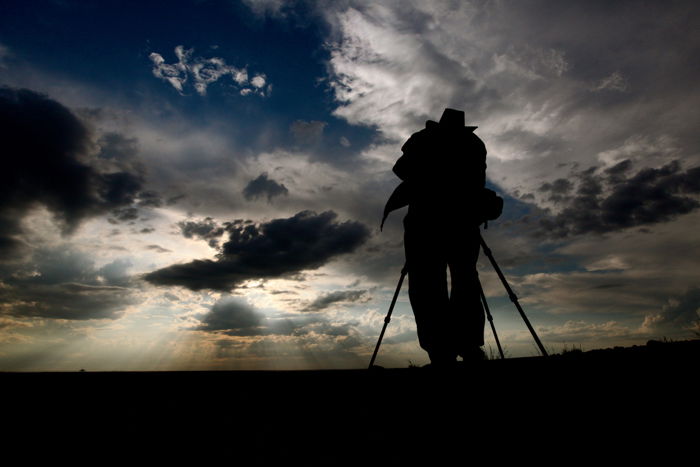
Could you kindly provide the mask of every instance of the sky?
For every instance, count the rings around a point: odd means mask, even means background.
[[[700,333],[700,181],[699,6],[692,1],[346,1],[216,0],[145,2],[5,1],[0,19],[0,155],[0,371],[212,370],[366,368],[404,263],[402,211],[393,213],[380,233],[383,205],[400,180],[391,171],[404,141],[447,108],[461,109],[487,147],[487,184],[506,200],[502,216],[482,232],[547,350],[551,352],[643,344],[650,339],[690,339]],[[537,347],[484,255],[477,266],[507,357],[537,355]],[[377,364],[394,368],[429,362],[419,345],[405,286],[381,347]],[[486,329],[486,352],[497,351],[490,330]]]

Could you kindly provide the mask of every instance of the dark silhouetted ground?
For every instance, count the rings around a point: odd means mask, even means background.
[[[676,466],[684,458],[696,463],[697,453],[698,389],[696,378],[700,341],[666,343],[653,341],[644,346],[555,355],[545,359],[538,357],[481,362],[471,367],[445,372],[419,368],[372,370],[265,372],[152,372],[0,373],[3,394],[4,458],[19,452],[23,464],[39,460],[97,465],[105,463],[159,465],[180,461],[193,465],[406,465],[425,460],[427,465],[476,465],[515,462],[566,465],[586,462],[627,464],[634,460],[657,461]]]

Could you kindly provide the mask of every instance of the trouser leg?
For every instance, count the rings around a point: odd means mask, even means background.
[[[456,358],[452,343],[451,324],[448,317],[449,303],[446,274],[447,268],[447,263],[442,252],[442,248],[433,242],[429,242],[418,233],[407,231],[405,237],[406,256],[408,267],[409,296],[416,322],[418,338],[421,347],[429,353],[432,362],[447,362]]]
[[[485,315],[481,300],[479,280],[476,268],[480,246],[477,239],[467,238],[456,254],[451,257],[449,263],[451,278],[450,309],[450,318],[455,324],[455,333],[454,340],[457,351],[462,356],[467,355],[469,351],[484,344],[484,337]]]

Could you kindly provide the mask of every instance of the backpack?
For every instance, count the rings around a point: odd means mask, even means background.
[[[419,177],[432,175],[430,171],[430,163],[434,161],[424,159],[425,155],[434,151],[440,153],[440,149],[435,145],[450,135],[443,133],[438,122],[428,121],[425,129],[413,134],[402,147],[403,154],[393,167],[393,171],[402,181],[391,195],[385,206],[380,228],[382,230],[385,221],[390,212],[411,204],[412,198],[411,180]],[[460,137],[472,145],[473,154],[471,158],[462,160],[449,160],[451,165],[447,166],[447,175],[458,177],[462,174],[470,174],[466,186],[475,187],[469,190],[469,195],[479,199],[479,211],[473,213],[473,219],[478,225],[497,218],[501,215],[503,207],[503,199],[492,190],[485,188],[486,150],[482,141],[472,132],[478,127],[472,126],[464,126],[458,129]],[[454,130],[449,130],[455,136]]]
[[[501,216],[504,204],[503,198],[498,196],[496,192],[487,188],[482,188],[482,202],[478,205],[480,206],[479,219],[479,224],[485,224],[485,228],[488,228],[488,221],[496,219]],[[406,182],[402,182],[393,192],[385,206],[382,220],[380,226],[380,231],[383,231],[383,226],[389,214],[393,211],[409,205],[409,194]]]

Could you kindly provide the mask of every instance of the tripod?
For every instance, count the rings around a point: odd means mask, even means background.
[[[488,247],[480,232],[479,237],[481,247],[504,286],[511,301],[513,302],[533,337],[542,355],[546,357],[548,355],[537,334],[525,314],[520,304],[516,295],[512,290],[500,268],[494,258],[491,249]],[[369,365],[369,369],[372,369],[382,340],[388,325],[391,320],[391,316],[405,277],[408,271],[406,262],[402,268],[400,278],[395,291],[386,317]],[[501,359],[505,359],[497,334],[491,313],[482,287],[479,280],[479,287],[480,297],[488,320],[491,326],[494,337],[496,341]]]

